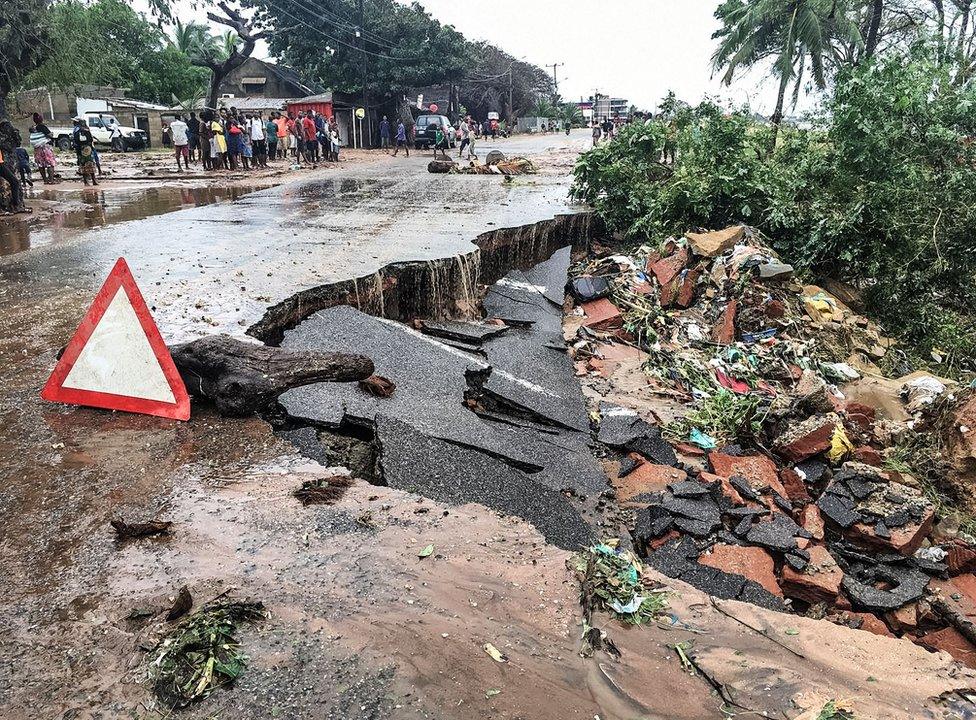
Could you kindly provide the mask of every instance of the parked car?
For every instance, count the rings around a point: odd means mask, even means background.
[[[457,141],[454,129],[447,117],[443,115],[420,115],[415,122],[415,145],[416,149],[427,149],[433,146],[435,141],[435,128],[438,124],[445,130],[450,148],[456,147]]]
[[[120,152],[148,148],[148,138],[145,132],[137,128],[122,126],[114,115],[110,113],[86,112],[81,115],[86,121],[96,144],[109,146],[114,150]],[[65,151],[72,149],[73,145],[73,126],[48,126],[55,139],[55,144],[60,150]]]

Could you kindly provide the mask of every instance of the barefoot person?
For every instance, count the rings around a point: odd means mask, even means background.
[[[409,157],[409,146],[407,142],[406,128],[402,120],[398,120],[395,141],[396,144],[394,149],[393,156],[397,155],[401,147],[405,149],[406,157]]]
[[[44,122],[40,113],[32,114],[33,124],[30,129],[29,139],[34,152],[35,162],[38,166],[44,184],[54,184],[56,181],[54,173],[55,163],[55,157],[52,147],[53,137],[49,129]]]
[[[189,126],[183,119],[181,115],[177,115],[174,121],[169,124],[171,137],[175,153],[178,171],[182,172],[189,169]]]
[[[97,186],[98,184],[95,174],[96,169],[94,155],[94,139],[86,121],[81,119],[78,124],[78,129],[74,137],[79,173],[82,177],[85,186],[91,184]]]

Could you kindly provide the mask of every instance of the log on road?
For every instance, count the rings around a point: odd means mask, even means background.
[[[221,415],[245,416],[270,407],[281,393],[290,388],[326,381],[347,382],[363,380],[371,376],[374,369],[373,361],[366,356],[354,354],[286,350],[238,340],[226,335],[216,335],[169,347],[172,356],[190,395],[212,399]]]

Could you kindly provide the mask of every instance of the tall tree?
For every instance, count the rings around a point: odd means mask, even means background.
[[[216,108],[220,84],[227,75],[245,63],[254,51],[257,41],[268,37],[269,33],[265,31],[255,32],[252,21],[244,17],[241,13],[226,2],[222,1],[217,4],[224,16],[208,11],[208,17],[212,22],[230,27],[232,31],[225,33],[220,42],[213,45],[209,44],[199,49],[201,53],[190,58],[193,64],[210,70],[211,74],[208,101],[209,107]]]
[[[42,58],[47,40],[47,33],[42,21],[45,5],[44,0],[4,0],[0,5],[0,118],[6,118],[6,99],[10,92],[17,87],[22,78],[39,64]]]
[[[822,90],[827,84],[827,64],[836,57],[834,42],[860,42],[860,33],[843,0],[725,0],[714,13],[723,25],[713,36],[720,43],[712,59],[714,71],[724,71],[722,81],[727,85],[731,84],[737,71],[751,67],[766,60],[772,60],[772,71],[778,80],[777,102],[771,121],[773,128],[770,149],[774,147],[783,115],[786,93],[792,81],[794,85],[794,105],[798,96],[806,69],[809,65],[814,84]]]

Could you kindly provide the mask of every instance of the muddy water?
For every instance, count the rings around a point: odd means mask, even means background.
[[[29,198],[57,204],[52,213],[44,219],[18,216],[0,224],[0,255],[7,255],[67,239],[87,230],[126,221],[142,219],[192,207],[199,207],[237,199],[257,189],[253,187],[196,187],[159,186],[144,188],[85,189],[79,192],[45,189],[32,193]]]

